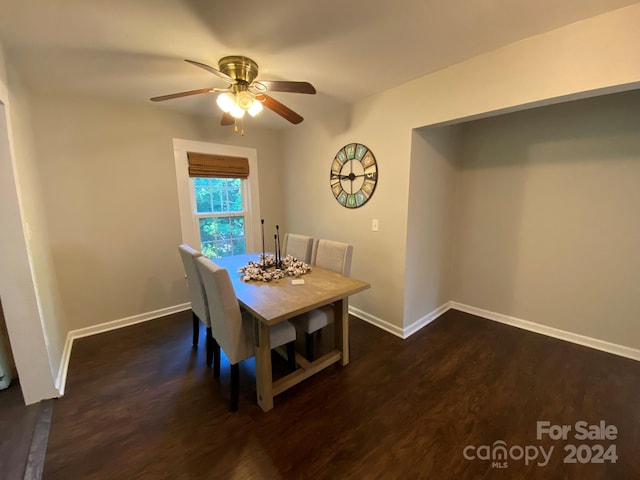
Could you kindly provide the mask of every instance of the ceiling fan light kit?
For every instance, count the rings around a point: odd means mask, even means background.
[[[243,118],[247,111],[252,118],[259,114],[265,107],[292,123],[297,124],[303,121],[303,117],[263,92],[268,91],[311,94],[316,94],[315,88],[309,82],[282,81],[256,81],[259,69],[257,63],[248,57],[234,55],[221,58],[218,63],[218,69],[202,63],[191,60],[184,60],[189,63],[210,72],[229,83],[229,87],[225,89],[213,88],[194,90],[151,98],[152,101],[161,101],[205,93],[218,93],[216,103],[224,113],[220,125],[235,125],[235,120]]]
[[[254,117],[260,113],[263,109],[262,103],[258,100],[256,99],[255,101],[254,99],[249,109],[247,110],[249,114],[253,117]]]
[[[216,101],[217,104],[223,112],[230,112],[231,108],[235,105],[235,99],[233,95],[225,92],[226,93],[220,93],[217,98]]]
[[[251,107],[255,101],[253,96],[247,91],[242,91],[237,93],[236,98],[236,104],[244,110],[248,111]]]

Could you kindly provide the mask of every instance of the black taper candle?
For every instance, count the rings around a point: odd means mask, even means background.
[[[278,235],[274,234],[274,242],[275,260],[275,268],[278,268],[278,260],[277,240],[277,236]]]
[[[262,233],[262,268],[264,269],[266,265],[265,254],[265,247],[264,228],[264,219],[261,219]]]
[[[280,244],[279,229],[279,225],[276,225],[277,243],[277,264],[278,268],[280,268],[282,262]]]

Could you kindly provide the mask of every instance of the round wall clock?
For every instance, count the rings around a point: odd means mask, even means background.
[[[365,204],[371,197],[375,190],[378,178],[377,165],[374,155],[366,146],[358,143],[349,143],[339,150],[332,162],[330,174],[330,185],[333,195],[340,204],[347,208],[358,208]]]

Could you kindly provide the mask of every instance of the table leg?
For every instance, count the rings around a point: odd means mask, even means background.
[[[346,366],[349,362],[349,331],[348,308],[348,298],[344,298],[334,303],[334,316],[335,338],[335,348],[341,352],[341,365]]]
[[[273,406],[272,373],[271,356],[270,337],[269,326],[254,318],[254,327],[256,346],[255,358],[256,368],[256,378],[257,400],[259,405],[265,412],[271,410]]]

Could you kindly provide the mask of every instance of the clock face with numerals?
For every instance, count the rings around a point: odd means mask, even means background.
[[[330,174],[330,185],[333,195],[341,205],[347,208],[358,208],[365,204],[371,197],[375,190],[378,178],[377,165],[374,155],[366,146],[358,143],[349,143],[339,150],[332,162]]]

